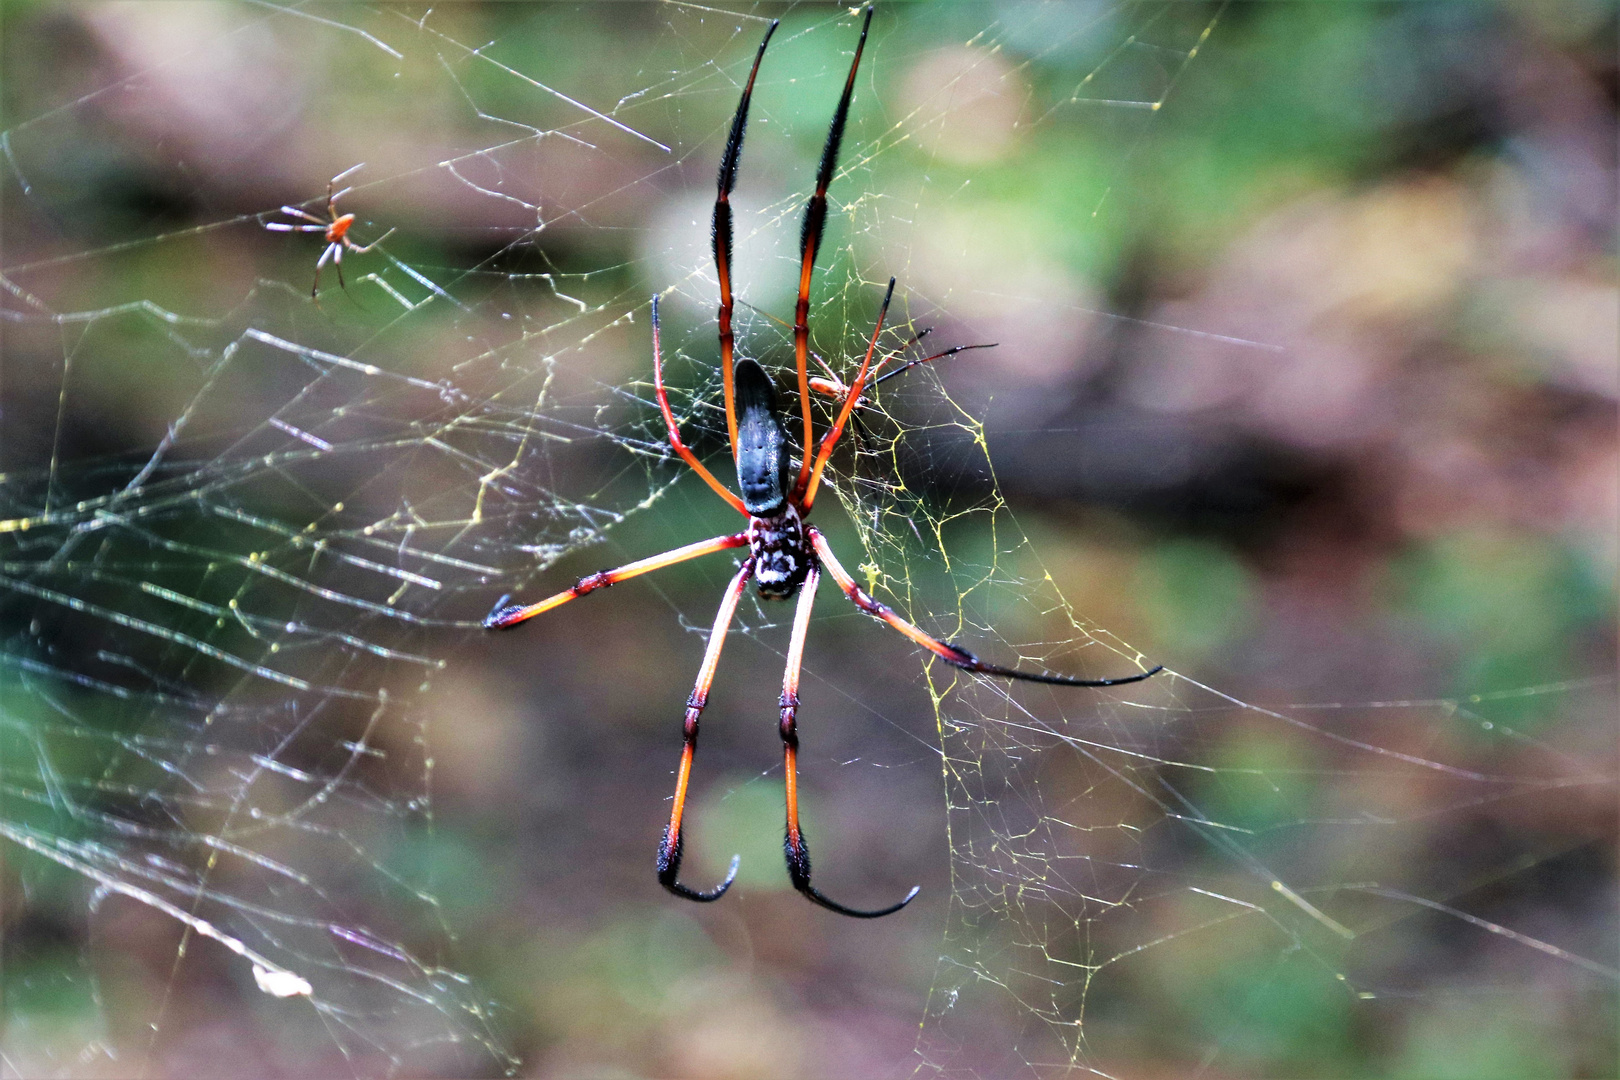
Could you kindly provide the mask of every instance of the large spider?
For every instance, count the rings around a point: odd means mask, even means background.
[[[830,899],[812,885],[810,855],[798,817],[796,779],[798,684],[814,595],[824,568],[854,604],[957,668],[998,677],[1067,686],[1104,687],[1139,682],[1161,668],[1118,678],[1093,680],[1007,668],[983,661],[961,648],[930,636],[863,591],[836,558],[821,531],[807,523],[827,460],[875,370],[872,361],[895,284],[891,278],[871,341],[851,387],[837,387],[842,403],[814,453],[807,358],[810,281],[827,214],[826,194],[834,170],[873,9],[868,6],[853,61],[821,157],[815,190],[806,207],[801,239],[801,266],[793,331],[805,452],[793,478],[791,450],[770,377],[752,358],[734,358],[733,299],[731,282],[732,224],[728,199],[734,187],[752,90],[765,49],[778,24],[773,21],[761,43],[733,119],[720,166],[713,220],[713,246],[720,292],[718,322],[725,415],[741,497],[722,484],[683,442],[663,385],[657,295],[652,298],[651,321],[656,395],[673,449],[723,500],[749,520],[747,528],[587,576],[570,588],[534,604],[507,606],[504,597],[483,623],[488,628],[508,628],[592,592],[642,574],[711,553],[742,547],[749,549],[725,591],[684,718],[684,739],[671,815],[657,853],[657,879],[674,895],[705,903],[720,898],[732,884],[740,864],[735,856],[725,879],[711,890],[697,891],[678,881],[682,855],[682,822],[699,725],[728,628],[750,577],[767,600],[798,597],[780,701],[780,735],[783,743],[786,808],[785,855],[792,886],[814,903],[845,916],[874,919],[900,910],[918,894],[916,886],[898,903],[876,910],[855,910]]]

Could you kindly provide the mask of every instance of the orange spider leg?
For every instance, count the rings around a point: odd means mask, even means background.
[[[873,334],[861,366],[832,426],[825,432],[816,456],[813,468],[798,500],[801,512],[807,515],[812,507],[821,476],[831,453],[862,393],[895,287],[895,279],[891,277],[876,323]],[[810,460],[808,453],[805,460],[808,467]]]
[[[806,490],[811,470],[810,448],[814,443],[808,370],[808,316],[811,279],[817,252],[824,233],[827,211],[827,191],[833,175],[850,107],[856,76],[866,41],[874,9],[868,5],[850,70],[821,157],[814,194],[808,201],[801,236],[801,273],[798,289],[793,330],[799,395],[803,420],[803,461],[794,489],[795,499]]]
[[[670,892],[687,899],[703,902],[715,901],[726,892],[735,878],[741,857],[734,855],[726,878],[712,890],[704,891],[693,890],[678,881],[683,849],[681,828],[691,769],[696,749],[700,716],[705,706],[727,633],[741,596],[753,571],[752,558],[745,560],[728,586],[715,619],[710,638],[694,689],[688,700],[683,726],[683,745],[671,815],[658,849],[657,876],[660,883]]]
[[[586,576],[570,588],[531,605],[506,605],[506,596],[500,600],[483,624],[488,629],[502,629],[511,627],[597,590],[640,575],[701,556],[748,544],[748,534],[744,532],[714,538],[676,548],[661,554]]]
[[[883,909],[873,910],[852,909],[828,898],[811,884],[811,865],[808,847],[799,821],[796,776],[796,761],[798,746],[796,715],[799,702],[798,690],[805,643],[816,589],[819,582],[819,571],[812,565],[802,585],[797,605],[784,676],[783,690],[780,701],[780,733],[783,744],[786,812],[784,849],[791,882],[798,891],[814,903],[840,914],[860,918],[879,918],[900,910],[919,894],[920,887],[913,887],[901,901]]]
[[[850,600],[863,611],[882,621],[953,666],[973,672],[1020,680],[1049,684],[1089,687],[1106,687],[1140,682],[1162,670],[1162,665],[1140,673],[1118,678],[1093,680],[1043,673],[1026,672],[984,662],[965,650],[935,638],[903,619],[861,589],[837,560],[821,532],[813,526],[806,528],[819,559]]]
[[[849,389],[834,377],[825,378],[818,377],[810,377],[808,381],[809,390],[842,400],[843,397]]]
[[[873,386],[896,374],[920,363],[925,363],[966,347],[961,347],[918,360],[910,361],[894,372],[882,376],[878,374],[888,362],[898,357],[904,349],[915,345],[932,332],[932,326],[915,333],[902,349],[883,356],[872,370],[870,381]],[[813,377],[808,381],[812,391],[836,398],[840,404],[850,388],[840,380],[827,362],[812,351],[810,355],[827,371],[827,377]]]
[[[779,23],[773,20],[760,44],[732,122],[717,179],[717,196],[713,214],[712,241],[720,292],[718,321],[724,403],[730,448],[735,463],[738,455],[738,422],[735,409],[733,359],[734,353],[733,309],[734,305],[730,273],[733,229],[729,197],[734,189],[751,96],[764,52]]]
[[[658,298],[655,294],[652,299],[651,312],[652,336],[655,370],[655,390],[659,405],[665,420],[671,445],[687,464],[691,466],[706,483],[730,505],[745,516],[749,516],[741,499],[722,484],[697,458],[682,440],[668,400],[662,377]],[[735,421],[728,405],[728,418],[734,425]],[[725,371],[731,371],[728,363]]]

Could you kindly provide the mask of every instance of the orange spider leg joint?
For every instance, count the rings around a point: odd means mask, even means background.
[[[570,588],[530,605],[506,605],[504,596],[482,625],[490,629],[509,628],[590,593],[636,576],[708,554],[748,545],[748,534],[744,532],[718,537],[683,546],[661,554],[586,576]]]
[[[753,560],[746,559],[730,583],[720,605],[693,692],[688,700],[683,726],[683,746],[671,815],[659,847],[657,862],[658,881],[672,894],[702,903],[716,900],[727,891],[735,878],[740,864],[740,856],[734,855],[727,876],[717,887],[704,891],[694,890],[678,881],[683,849],[681,830],[691,771],[697,743],[700,716],[705,707],[727,633],[740,599],[753,572]]]
[[[745,516],[749,516],[742,499],[724,486],[698,459],[682,439],[670,405],[663,381],[659,321],[659,299],[655,293],[651,302],[651,329],[654,359],[655,393],[661,412],[666,424],[670,444],[680,457],[729,505]],[[726,370],[731,371],[728,364]]]
[[[798,490],[801,494],[801,513],[808,514],[813,505],[821,477],[834,447],[863,392],[887,313],[896,285],[895,279],[891,277],[863,362],[834,422],[822,438],[812,468],[809,454],[805,458],[806,475],[801,469],[801,480]]]

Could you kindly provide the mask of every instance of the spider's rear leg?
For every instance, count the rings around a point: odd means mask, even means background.
[[[661,885],[673,894],[693,901],[708,902],[716,900],[728,890],[738,872],[740,857],[734,855],[727,876],[717,887],[706,891],[693,890],[678,880],[683,851],[681,829],[691,770],[696,748],[700,716],[705,706],[727,632],[742,594],[753,571],[753,558],[744,561],[728,586],[717,613],[703,662],[686,709],[683,727],[683,745],[671,815],[659,847],[657,859],[657,877]]]
[[[786,823],[784,850],[790,878],[794,888],[814,903],[836,913],[857,918],[877,918],[899,911],[918,895],[921,887],[914,886],[902,900],[888,907],[875,910],[852,909],[828,898],[811,884],[811,865],[807,842],[799,822],[796,780],[798,686],[810,616],[820,572],[812,565],[807,574],[799,597],[785,671],[780,716],[780,734],[783,742],[786,803]]]
[[[1011,679],[1054,685],[1099,688],[1142,682],[1163,670],[1162,664],[1129,676],[1101,679],[1089,679],[1009,668],[982,661],[966,650],[934,637],[904,619],[862,590],[837,560],[824,536],[812,526],[806,529],[818,558],[851,601],[864,612],[882,621],[953,666],[973,672]]]

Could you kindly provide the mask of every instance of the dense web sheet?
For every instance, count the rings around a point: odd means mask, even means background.
[[[143,920],[173,989],[195,977],[227,980],[220,992],[285,1029],[325,1066],[360,1074],[519,1068],[501,996],[467,976],[456,920],[444,912],[460,886],[412,855],[435,830],[435,743],[454,735],[428,722],[435,683],[485,640],[478,622],[501,596],[562,587],[547,569],[639,517],[705,529],[687,510],[704,503],[665,444],[651,389],[647,296],[663,294],[667,361],[689,437],[715,457],[723,429],[714,356],[706,183],[766,15],[691,5],[586,13],[318,5],[197,5],[185,36],[157,35],[114,6],[86,14],[77,32],[121,58],[91,91],[7,115],[6,418],[0,488],[0,830],[14,878],[94,920]],[[1457,897],[1537,857],[1535,845],[1482,852],[1469,880],[1409,880],[1386,853],[1413,841],[1419,822],[1572,792],[1609,791],[1613,781],[1578,750],[1498,719],[1499,701],[1545,698],[1561,714],[1590,718],[1613,706],[1610,679],[1534,680],[1479,699],[1254,704],[1171,670],[1141,686],[1086,692],[1005,684],[926,665],[924,683],[937,720],[952,897],[916,1047],[925,1074],[1112,1074],[1132,986],[1220,960],[1214,938],[1271,961],[1231,979],[1234,996],[1343,994],[1370,1002],[1437,993],[1419,974],[1436,919],[1447,935],[1492,935],[1513,959],[1448,980],[1468,994],[1528,994],[1537,984],[1612,989],[1618,972],[1601,953],[1559,944],[1555,928],[1472,915]],[[898,167],[905,157],[972,161],[958,111],[987,78],[1041,83],[1025,93],[1022,124],[1091,123],[1108,162],[1071,177],[1081,222],[1125,213],[1116,181],[1220,32],[1220,7],[1148,3],[1038,10],[962,8],[940,15],[946,26],[895,25],[880,12],[835,191],[814,299],[812,349],[847,380],[884,282],[900,277],[899,318],[883,341],[902,358],[977,340],[966,327],[1050,332],[1098,312],[1049,311],[1038,268],[1009,270],[995,261],[993,220],[963,232],[962,219],[986,212],[952,170]],[[1020,362],[1006,347],[954,357],[885,385],[860,413],[830,478],[835,541],[864,586],[929,630],[997,661],[1091,676],[1125,675],[1147,656],[1071,603],[998,488],[980,397],[946,389],[962,366]],[[816,144],[852,43],[853,17],[841,8],[794,11],[761,75],[738,201],[739,342],[780,376],[789,364],[793,249]],[[140,162],[63,160],[63,147],[115,123],[146,124],[169,185],[129,220],[73,222],[93,204],[86,186],[139,170]],[[556,19],[622,20],[649,59],[559,86],[528,73],[524,52]],[[90,954],[81,959],[94,1007],[78,1038],[83,1057],[138,1053],[180,1021],[161,1001],[131,1005],[116,991],[120,974]],[[285,201],[319,216],[324,184],[306,181],[363,164],[346,181],[357,243],[385,242],[323,271],[318,304],[308,297],[322,239],[266,233]],[[302,163],[264,172],[259,144],[299,124],[325,129],[314,173]],[[1281,348],[1215,326],[1129,323],[1263,357]],[[1243,1003],[1190,1040],[1218,1063],[1245,1039]],[[940,279],[953,242],[983,245],[978,280]],[[9,1071],[72,1072],[12,1032]],[[1236,728],[1293,748],[1291,758],[1233,753]],[[740,633],[774,642],[782,616],[745,609]],[[1508,770],[1479,764],[1481,739],[1523,749]],[[939,62],[886,94],[901,65],[937,48]],[[405,135],[381,144],[366,131],[387,113]],[[196,88],[234,87],[231,97],[187,98]]]

